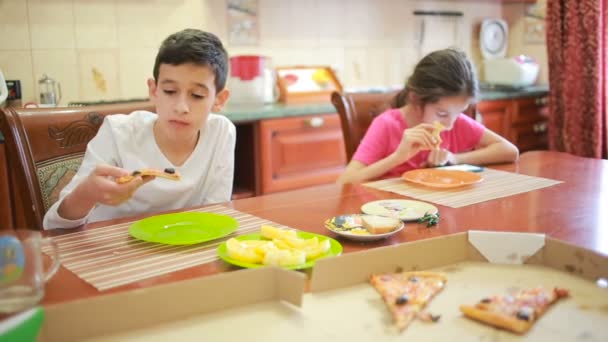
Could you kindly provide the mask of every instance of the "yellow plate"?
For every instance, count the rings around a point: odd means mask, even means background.
[[[452,188],[470,185],[481,182],[483,177],[477,173],[463,171],[451,170],[427,169],[418,169],[406,172],[402,176],[403,179],[410,182],[434,188]]]

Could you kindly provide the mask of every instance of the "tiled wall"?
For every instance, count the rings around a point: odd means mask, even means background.
[[[123,99],[147,96],[146,79],[151,76],[154,57],[161,40],[171,33],[187,27],[194,27],[215,32],[226,42],[226,5],[224,0],[0,0],[0,68],[8,79],[21,79],[24,101],[36,100],[37,80],[45,73],[62,83],[63,102]],[[445,19],[427,18],[425,41],[421,52],[457,43],[479,63],[476,28],[482,18],[509,15],[509,22],[516,27],[525,5],[501,5],[500,1],[376,0],[259,0],[260,38],[257,47],[228,46],[230,55],[257,53],[271,56],[275,65],[322,64],[334,67],[346,88],[401,85],[420,54],[415,38],[421,23],[411,12],[417,9],[461,10],[465,16],[455,23]],[[532,54],[542,62],[546,60],[544,45],[526,46],[519,43],[520,37],[511,33],[511,46]],[[454,26],[459,30],[457,36],[452,33]]]

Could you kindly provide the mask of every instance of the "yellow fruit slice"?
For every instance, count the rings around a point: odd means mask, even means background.
[[[228,255],[232,258],[243,262],[252,263],[261,263],[264,257],[264,255],[257,253],[254,247],[249,246],[234,238],[230,238],[232,239],[227,240],[226,245]]]
[[[284,250],[279,249],[275,250],[269,250],[265,256],[263,262],[265,265],[288,266],[297,266],[302,265],[306,262],[306,258],[305,254],[301,251],[295,250]]]
[[[303,250],[306,256],[307,261],[315,259],[321,256],[326,254],[330,249],[330,241],[328,240],[323,240],[318,243],[319,244],[308,246],[306,246]]]
[[[272,240],[273,239],[278,239],[297,238],[297,233],[295,230],[278,228],[268,225],[261,225],[261,233],[262,237]]]
[[[294,248],[302,250],[308,247],[312,247],[318,245],[319,241],[317,237],[316,236],[309,239],[296,238],[292,238],[282,239],[286,242],[285,243]]]

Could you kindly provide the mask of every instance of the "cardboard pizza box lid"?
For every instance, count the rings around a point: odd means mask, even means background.
[[[306,278],[304,274],[275,267],[264,267],[255,269],[242,270],[151,287],[132,291],[106,295],[47,306],[45,308],[45,321],[39,337],[39,341],[76,341],[88,337],[138,329],[220,310],[271,301],[284,301],[297,306],[301,306]]]

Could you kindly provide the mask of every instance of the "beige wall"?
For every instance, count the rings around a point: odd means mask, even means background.
[[[37,81],[44,72],[62,83],[63,102],[122,99],[148,96],[145,81],[151,75],[154,57],[159,44],[169,34],[188,26],[213,31],[225,41],[227,36],[225,0],[0,0],[0,68],[8,79],[20,79],[25,101],[36,100]],[[482,18],[506,16],[512,26],[510,54],[529,53],[546,64],[544,45],[526,46],[521,40],[522,29],[518,25],[524,10],[524,5],[501,5],[500,1],[330,0],[259,0],[260,38],[257,47],[228,46],[230,55],[257,53],[271,56],[275,65],[314,64],[332,65],[347,88],[401,85],[419,56],[416,37],[420,23],[411,13],[416,9],[438,9],[463,11],[465,16],[455,24],[447,19],[427,18],[425,43],[422,52],[454,44],[466,49],[479,62],[476,27]],[[456,37],[452,32],[454,25],[459,29]]]

